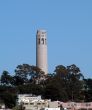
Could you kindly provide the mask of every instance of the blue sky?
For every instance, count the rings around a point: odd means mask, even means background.
[[[14,70],[18,64],[29,63],[27,64],[35,65],[36,59],[36,40],[35,42],[36,37],[36,33],[37,29],[43,29],[47,30],[48,38],[48,56],[49,72],[52,72],[51,73],[55,70],[55,66],[62,64],[62,65],[67,66],[71,65],[72,64],[76,64],[80,69],[84,76],[92,78],[92,26],[92,0],[0,0],[0,75],[4,69],[5,70],[9,71],[12,75],[14,72]]]

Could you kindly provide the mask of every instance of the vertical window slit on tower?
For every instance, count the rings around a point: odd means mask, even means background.
[[[40,37],[38,40],[38,44],[40,44]]]
[[[45,44],[47,44],[46,39],[45,40]]]

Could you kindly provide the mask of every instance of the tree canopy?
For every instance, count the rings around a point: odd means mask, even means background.
[[[0,77],[0,99],[2,99],[6,106],[6,107],[11,108],[15,106],[17,97],[17,94],[28,94],[41,95],[43,99],[44,98],[54,100],[65,101],[63,102],[70,101],[92,101],[92,97],[91,99],[92,93],[92,79],[88,79],[84,78],[84,77],[79,68],[74,64],[68,66],[58,65],[55,68],[54,73],[49,74],[45,75],[43,71],[39,68],[35,66],[27,64],[21,64],[23,65],[18,65],[15,69],[15,71],[13,75],[11,74],[7,71],[3,71]]]

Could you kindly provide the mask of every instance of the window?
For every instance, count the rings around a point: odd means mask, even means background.
[[[34,105],[34,103],[30,103],[30,105]]]
[[[41,103],[44,105],[45,105],[45,103]]]
[[[24,103],[24,105],[28,105],[28,103]]]
[[[88,103],[86,103],[86,106],[90,106],[90,104]]]
[[[47,44],[46,38],[45,40],[45,44]]]
[[[44,38],[42,38],[42,44],[44,44]]]
[[[41,105],[41,103],[37,103],[37,105]]]
[[[74,102],[74,106],[77,106],[76,102],[75,104]]]
[[[40,37],[38,40],[38,44],[40,44]]]

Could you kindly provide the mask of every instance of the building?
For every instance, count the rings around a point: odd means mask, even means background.
[[[48,69],[47,56],[47,34],[45,30],[38,30],[36,36],[36,66],[40,68],[41,70],[45,72],[46,75],[48,73]]]
[[[45,100],[47,99],[44,100],[40,97],[42,96],[34,96],[30,94],[19,94],[18,97],[18,102],[17,100],[18,105],[22,105],[25,109],[26,110],[39,110],[43,108],[50,106],[49,105],[50,100]]]
[[[58,101],[52,101],[48,99],[42,99],[41,96],[34,96],[30,94],[19,94],[18,97],[18,105],[22,105],[23,108],[25,108],[25,110],[60,110],[59,104]]]
[[[48,107],[49,100],[29,100],[29,102],[24,102],[23,105],[24,109],[25,107],[25,110],[40,110],[46,107]]]
[[[31,94],[20,94],[19,93],[17,102],[20,106],[21,103],[29,103],[30,101],[37,100],[41,100],[41,96],[34,96]]]
[[[92,102],[85,102],[81,103],[73,102],[69,102],[63,103],[65,102],[60,102],[60,103],[59,107],[61,104],[64,109],[65,107],[65,110],[92,110]]]

